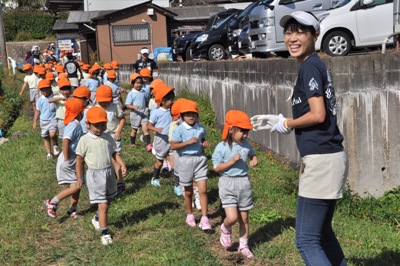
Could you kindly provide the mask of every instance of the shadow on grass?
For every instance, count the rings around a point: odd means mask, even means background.
[[[259,228],[253,234],[252,232],[249,238],[250,246],[252,249],[256,246],[269,241],[276,237],[276,236],[280,235],[283,229],[287,229],[291,227],[295,228],[295,218],[291,217],[283,219],[278,219]]]
[[[131,226],[147,219],[150,214],[160,213],[164,215],[165,214],[167,209],[173,209],[181,207],[178,203],[174,202],[160,202],[162,203],[155,204],[147,208],[142,209],[129,214],[130,215],[125,215],[121,216],[118,220],[118,222],[115,222],[113,225],[118,228],[122,228],[127,226]]]
[[[87,209],[80,211],[78,211],[78,215],[81,216],[83,216],[89,213],[96,213],[98,209],[98,205],[96,204],[91,204]],[[59,219],[59,222],[60,224],[71,218],[66,214],[67,215],[65,215]]]
[[[393,251],[391,250],[383,249],[381,254],[374,258],[359,258],[351,257],[346,260],[349,260],[347,261],[352,263],[352,265],[359,266],[396,266],[400,264],[400,252]]]

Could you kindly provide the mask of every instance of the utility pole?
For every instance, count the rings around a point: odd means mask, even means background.
[[[2,57],[2,63],[3,75],[6,76],[8,72],[8,58],[6,52],[6,44],[4,27],[3,18],[2,7],[0,3],[0,53]]]

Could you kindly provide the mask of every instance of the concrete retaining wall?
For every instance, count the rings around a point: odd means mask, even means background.
[[[383,55],[377,54],[362,56],[350,56],[338,58],[327,58],[323,59],[327,66],[331,71],[337,97],[339,127],[345,138],[344,144],[349,156],[350,167],[349,178],[349,183],[353,191],[363,195],[381,196],[384,192],[400,185],[400,83],[400,54],[391,53]],[[225,113],[231,109],[237,109],[245,111],[249,116],[269,113],[276,114],[281,113],[287,116],[291,116],[291,104],[285,100],[290,96],[294,81],[297,75],[297,62],[293,59],[278,59],[272,60],[178,63],[165,63],[159,65],[160,71],[165,82],[178,90],[186,88],[195,93],[205,95],[210,98],[217,117],[217,122],[223,125]],[[250,138],[261,145],[283,156],[288,157],[292,162],[299,163],[299,157],[293,134],[286,136],[263,131],[250,133]]]

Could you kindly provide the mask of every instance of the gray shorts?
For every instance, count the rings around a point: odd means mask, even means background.
[[[96,92],[91,92],[91,94],[90,98],[91,102],[90,101],[89,106],[94,106],[96,103]]]
[[[175,150],[169,150],[173,152],[172,153],[174,161],[174,175],[180,176],[177,174],[179,173],[177,167],[178,169],[179,161],[180,157],[177,151]]]
[[[131,128],[137,129],[143,124],[147,124],[149,118],[146,110],[149,108],[142,108],[144,109],[132,110],[131,109],[130,115]]]
[[[57,126],[59,135],[59,139],[60,137],[62,140],[64,131],[65,126],[64,121],[63,119],[57,119]]]
[[[115,133],[113,132],[109,132],[110,136],[115,140],[116,144],[116,148],[115,150],[119,155],[121,151],[121,142],[122,138],[119,140],[118,141],[114,139],[114,138]]]
[[[90,202],[91,204],[100,203],[106,203],[110,199],[117,195],[117,185],[116,181],[115,172],[112,166],[100,169],[88,169],[86,173],[86,182],[88,189]]]
[[[30,98],[30,102],[35,102],[38,98],[38,90],[36,89],[29,89]]]
[[[56,119],[48,121],[40,120],[41,136],[44,137],[45,137],[49,136],[49,132],[56,132],[57,130],[57,121]]]
[[[164,135],[157,133],[154,137],[153,143],[153,147],[155,152],[155,155],[157,159],[162,160],[166,158],[168,156],[170,148],[170,145],[168,141],[168,135]]]
[[[179,164],[174,168],[178,168],[179,177],[181,186],[191,186],[193,183],[193,176],[196,182],[203,180],[207,180],[207,172],[208,170],[207,159],[205,155],[193,156],[188,155],[184,155],[179,158]]]
[[[218,183],[219,192],[219,196],[221,200],[222,206],[224,208],[231,208],[229,207],[237,208],[241,211],[246,211],[251,209],[255,206],[253,204],[252,193],[252,187],[248,177],[247,176],[243,177],[235,177],[221,176]]]
[[[77,182],[76,171],[76,154],[70,154],[70,156],[69,160],[65,161],[64,160],[64,156],[63,152],[61,152],[57,160],[56,172],[58,183],[59,185],[64,184],[72,184]]]

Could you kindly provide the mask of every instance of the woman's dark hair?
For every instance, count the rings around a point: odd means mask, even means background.
[[[284,28],[284,33],[288,30],[292,31],[293,32],[298,32],[300,31],[305,32],[309,32],[314,36],[316,32],[315,28],[312,26],[308,26],[301,24],[296,20],[293,18],[286,23],[286,24]]]

